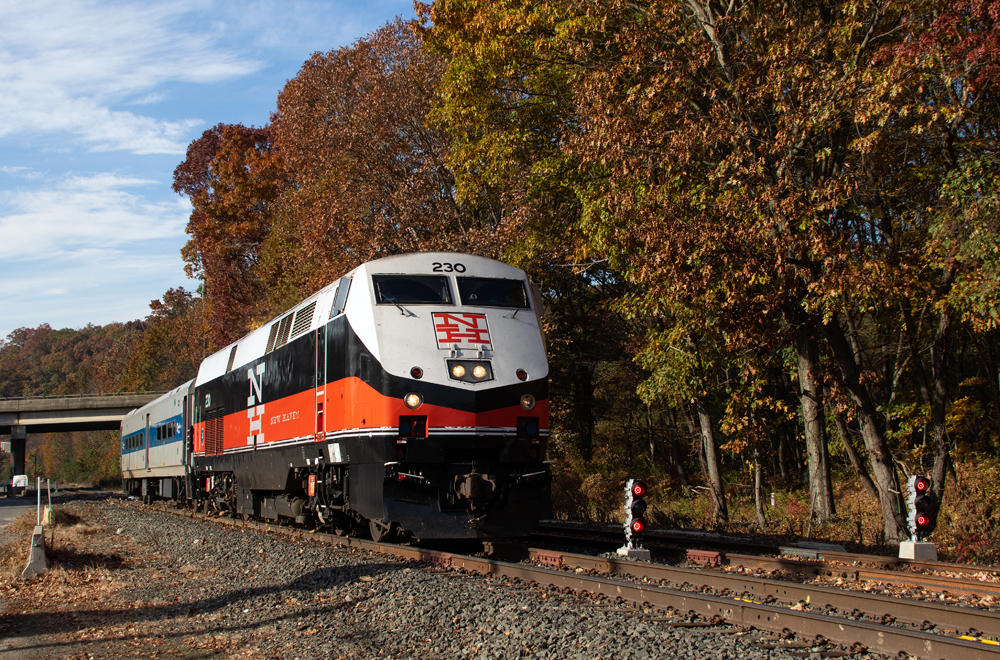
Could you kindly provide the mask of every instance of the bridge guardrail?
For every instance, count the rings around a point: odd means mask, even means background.
[[[36,400],[47,399],[63,399],[86,398],[119,397],[123,396],[150,395],[163,395],[171,390],[164,391],[126,392],[78,394],[55,395],[24,396],[10,397],[0,397],[0,401]]]

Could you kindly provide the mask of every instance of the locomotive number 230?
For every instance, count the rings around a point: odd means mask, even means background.
[[[461,263],[449,263],[433,262],[433,272],[453,272],[464,273],[466,269],[465,265]]]

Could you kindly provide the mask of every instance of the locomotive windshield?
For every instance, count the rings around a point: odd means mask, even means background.
[[[377,304],[451,304],[452,300],[446,276],[387,275],[372,275]]]
[[[523,282],[519,280],[467,277],[456,277],[460,296],[463,305],[515,308],[528,308],[527,294]]]

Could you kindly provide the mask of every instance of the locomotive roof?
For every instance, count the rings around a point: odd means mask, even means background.
[[[353,277],[359,273],[399,272],[408,262],[425,264],[436,259],[442,261],[474,263],[481,268],[485,266],[496,275],[525,276],[522,270],[499,261],[480,256],[449,252],[413,252],[383,257],[360,265],[287,310],[264,323],[252,332],[204,359],[199,368],[196,384],[201,384],[231,371],[234,367],[246,364],[266,354],[271,348],[268,343],[273,327],[287,319],[290,325],[287,342],[326,322],[340,282],[344,277]]]

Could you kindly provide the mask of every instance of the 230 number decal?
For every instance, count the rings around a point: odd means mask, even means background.
[[[466,272],[466,268],[464,264],[460,263],[449,263],[433,262],[433,272],[453,272],[462,273]]]

